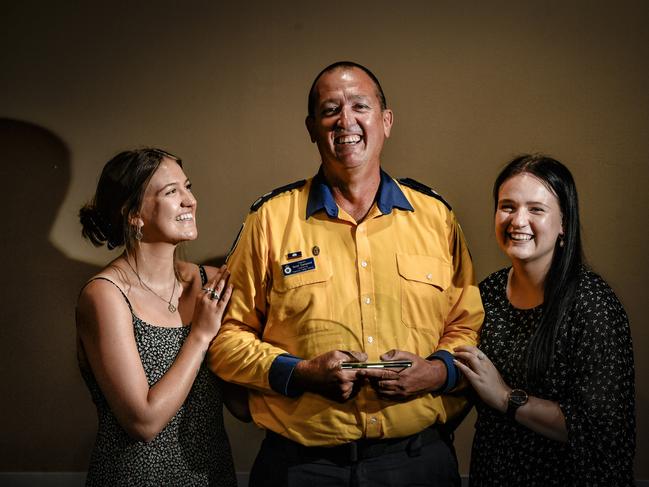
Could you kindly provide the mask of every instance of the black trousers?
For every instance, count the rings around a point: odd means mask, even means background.
[[[451,440],[445,437],[432,427],[418,434],[406,438],[383,440],[362,440],[335,447],[305,447],[272,432],[267,433],[251,471],[249,487],[411,487],[424,486],[457,487],[461,485],[455,453]]]

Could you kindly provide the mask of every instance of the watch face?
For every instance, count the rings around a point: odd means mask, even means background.
[[[511,391],[509,398],[509,402],[517,406],[521,406],[525,404],[528,400],[528,396],[526,392],[520,389],[515,389]]]

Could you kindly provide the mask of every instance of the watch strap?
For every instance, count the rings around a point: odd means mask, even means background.
[[[516,404],[510,401],[509,400],[508,405],[506,411],[506,416],[511,419],[515,420],[516,411],[521,406],[518,404]]]
[[[528,399],[528,394],[524,390],[520,389],[513,389],[509,395],[507,408],[505,413],[508,418],[515,420],[515,417],[517,409],[527,403]]]

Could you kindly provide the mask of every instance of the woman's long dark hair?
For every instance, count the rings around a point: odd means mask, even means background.
[[[529,173],[541,181],[558,199],[562,216],[563,236],[557,239],[551,264],[544,282],[544,300],[541,320],[533,335],[529,345],[527,359],[527,380],[532,384],[540,384],[554,358],[556,338],[561,324],[566,317],[575,299],[580,271],[584,260],[581,239],[577,192],[575,183],[571,173],[562,163],[547,156],[526,154],[513,159],[499,174],[493,186],[493,194],[496,210],[498,203],[499,191],[503,183],[510,178],[521,173]]]

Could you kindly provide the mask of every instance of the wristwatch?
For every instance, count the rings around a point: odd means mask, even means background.
[[[527,403],[528,399],[528,394],[524,390],[520,389],[513,389],[510,393],[508,399],[508,404],[506,412],[506,416],[514,420],[517,409]]]

